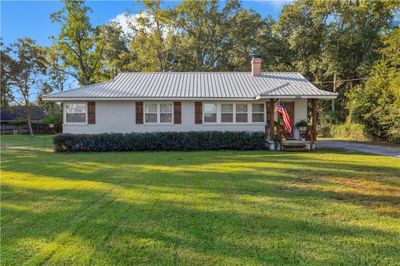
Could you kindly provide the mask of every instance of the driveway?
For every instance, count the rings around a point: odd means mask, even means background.
[[[353,151],[360,152],[375,154],[387,156],[398,158],[400,158],[400,148],[386,146],[360,143],[347,141],[325,140],[321,140],[316,143],[318,148],[340,148],[345,149],[349,151]]]

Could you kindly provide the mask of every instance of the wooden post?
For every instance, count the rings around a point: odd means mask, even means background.
[[[270,139],[271,137],[270,141],[274,141],[274,99],[270,99],[269,109],[270,117],[270,122],[269,120],[270,126]]]
[[[282,144],[283,131],[282,133],[280,124],[281,118],[281,114],[279,113],[277,113],[277,119],[278,123],[277,128],[277,134],[279,142],[280,145],[281,145],[281,142]],[[280,147],[280,150],[282,150],[282,146],[281,146]]]
[[[311,99],[312,109],[312,126],[311,143],[311,148],[312,150],[312,146],[316,140],[317,132],[317,100],[315,99]]]

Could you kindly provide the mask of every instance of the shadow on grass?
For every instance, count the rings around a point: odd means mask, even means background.
[[[76,189],[67,193],[63,190],[54,192],[37,189],[32,193],[54,198],[61,197],[59,204],[40,212],[25,211],[30,218],[30,223],[16,221],[3,225],[3,245],[17,243],[23,239],[47,239],[41,251],[29,260],[36,263],[50,262],[72,246],[79,245],[85,246],[91,254],[87,259],[92,260],[98,257],[107,256],[116,264],[123,263],[125,258],[134,256],[133,251],[139,251],[147,246],[142,240],[162,248],[171,247],[180,253],[171,263],[186,259],[188,249],[196,252],[198,259],[215,258],[221,255],[227,259],[238,259],[255,263],[264,263],[270,261],[276,263],[342,263],[355,258],[349,257],[348,250],[339,250],[347,242],[343,239],[366,239],[370,236],[380,240],[395,239],[398,234],[384,230],[368,228],[350,224],[345,225],[319,219],[310,219],[296,215],[292,217],[275,212],[260,214],[253,214],[242,212],[235,208],[229,211],[225,209],[213,210],[199,210],[197,204],[190,202],[178,202],[160,199],[153,202],[144,198],[138,198],[136,202],[124,202],[118,200],[119,194],[103,193]],[[357,249],[377,252],[383,255],[391,256],[390,250],[398,250],[393,241],[372,242],[366,241],[357,244]],[[325,240],[332,246],[324,252],[332,252],[325,258],[312,254],[315,258],[303,255],[300,249],[308,249],[319,245],[324,246]],[[156,264],[166,259],[156,248],[149,253],[153,253]],[[71,258],[65,257],[61,262],[66,263]],[[115,243],[122,245],[118,250]],[[17,254],[25,259],[24,254]],[[212,260],[206,264],[213,264]]]
[[[369,164],[380,157],[358,153],[356,158],[334,150],[321,150],[311,153],[221,152],[99,153],[59,154],[40,150],[40,145],[30,149],[25,143],[17,148],[10,148],[2,152],[2,170],[8,175],[2,185],[2,259],[9,263],[54,264],[67,263],[84,264],[100,263],[119,264],[317,264],[371,264],[386,261],[389,265],[399,260],[399,233],[391,223],[398,221],[399,191],[399,166]],[[386,208],[382,212],[370,210],[371,205]],[[375,226],[383,221],[386,226]]]

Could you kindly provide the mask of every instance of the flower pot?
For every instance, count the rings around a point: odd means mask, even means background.
[[[271,141],[268,141],[267,145],[268,143],[268,149],[271,150],[275,150],[275,143]]]

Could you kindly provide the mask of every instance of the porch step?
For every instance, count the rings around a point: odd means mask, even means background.
[[[306,141],[298,140],[283,140],[282,143],[282,147],[284,151],[303,151],[307,150]]]

